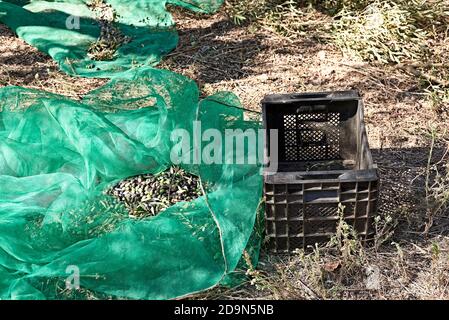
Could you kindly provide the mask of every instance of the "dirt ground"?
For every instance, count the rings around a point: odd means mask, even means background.
[[[2,24],[0,24],[0,87],[11,85],[21,86],[29,88],[44,90],[55,93],[65,95],[74,99],[78,99],[88,92],[104,84],[106,81],[102,79],[73,78],[59,71],[56,63],[47,55],[39,51],[14,35],[12,31]]]
[[[434,181],[437,167],[442,169],[447,161],[447,148],[444,131],[448,126],[448,113],[435,111],[431,102],[420,86],[417,77],[393,66],[370,64],[345,54],[332,43],[323,41],[311,34],[292,41],[270,31],[250,24],[240,26],[233,23],[222,10],[211,16],[200,16],[181,11],[174,12],[180,35],[179,47],[167,57],[160,66],[188,76],[198,82],[204,96],[222,90],[232,91],[239,96],[245,108],[260,111],[260,100],[268,93],[357,89],[362,93],[365,104],[365,121],[374,158],[379,168],[382,184],[380,208],[379,236],[375,247],[362,248],[350,256],[348,262],[343,260],[343,254],[324,249],[308,254],[300,253],[289,256],[277,256],[262,252],[258,269],[250,272],[251,281],[233,289],[218,288],[199,295],[194,298],[251,299],[255,298],[280,299],[449,299],[449,239],[448,235],[449,223],[447,210],[438,211],[438,215],[433,218],[429,191],[445,189],[444,182]],[[75,79],[60,72],[51,58],[33,48],[18,38],[4,26],[0,24],[0,86],[15,85],[46,90],[76,98],[104,84],[104,80],[79,78]],[[431,132],[439,132],[432,141]],[[426,223],[431,227],[424,235]]]

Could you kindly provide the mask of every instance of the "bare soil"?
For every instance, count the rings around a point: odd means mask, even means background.
[[[76,99],[78,99],[90,91],[100,86],[106,82],[104,79],[91,79],[78,77],[74,78],[61,72],[52,58],[36,49],[14,35],[14,33],[4,25],[0,23],[0,87],[11,85],[43,90],[67,96]]]

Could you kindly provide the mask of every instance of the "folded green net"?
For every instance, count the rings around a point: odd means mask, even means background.
[[[72,75],[87,77],[97,77],[110,78],[121,72],[145,66],[151,66],[157,64],[163,56],[175,48],[178,41],[178,36],[174,27],[174,22],[170,14],[166,9],[167,4],[178,5],[191,10],[207,13],[212,12],[220,7],[222,0],[189,0],[185,1],[177,0],[170,1],[162,0],[109,0],[105,1],[114,17],[114,27],[128,40],[122,43],[109,61],[99,61],[91,58],[88,54],[89,49],[101,35],[101,25],[96,21],[104,17],[98,14],[90,4],[103,1],[95,0],[88,1],[84,0],[37,1],[10,0],[12,1],[0,1],[0,22],[6,24],[21,38],[31,45],[48,54],[57,61],[62,71]]]
[[[0,299],[85,299],[104,298],[165,299],[181,297],[222,284],[232,283],[243,267],[242,254],[246,249],[256,260],[261,237],[255,226],[260,208],[262,185],[259,164],[247,164],[249,148],[240,153],[230,148],[221,150],[221,158],[234,160],[211,164],[187,162],[178,164],[185,170],[199,176],[204,187],[204,195],[190,202],[179,202],[156,216],[142,219],[131,219],[123,203],[106,194],[106,190],[124,178],[141,174],[154,174],[171,167],[173,147],[181,142],[172,138],[173,132],[182,130],[189,138],[195,135],[194,122],[201,121],[203,131],[215,128],[223,137],[232,134],[235,139],[245,139],[245,129],[258,130],[259,122],[246,121],[238,100],[232,93],[218,93],[200,101],[198,89],[194,82],[178,74],[149,67],[176,46],[177,39],[171,18],[165,9],[166,1],[136,1],[112,0],[108,2],[120,13],[120,29],[133,37],[129,43],[119,48],[114,59],[107,61],[93,61],[87,54],[89,43],[98,37],[98,27],[89,16],[89,9],[83,1],[0,1],[0,21],[8,25],[24,40],[52,56],[60,65],[62,70],[73,75],[110,77],[109,83],[89,93],[80,102],[46,92],[16,87],[0,88]],[[220,1],[171,1],[196,11],[211,12],[220,6]],[[64,27],[68,14],[88,17],[81,20],[81,30],[69,30]],[[75,272],[79,277],[79,290],[68,290],[66,283]],[[192,146],[182,157],[193,158],[196,149]],[[144,22],[134,21],[143,17],[149,18]],[[208,142],[200,142],[201,150]]]

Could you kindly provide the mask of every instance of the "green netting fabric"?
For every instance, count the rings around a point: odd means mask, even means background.
[[[114,24],[130,41],[119,47],[113,59],[109,61],[99,61],[91,59],[87,54],[89,46],[100,37],[100,25],[94,20],[99,17],[87,5],[95,1],[85,0],[31,1],[11,1],[0,1],[0,21],[6,24],[21,38],[31,45],[48,54],[57,61],[61,69],[68,74],[89,77],[100,77],[111,78],[118,73],[143,66],[149,66],[157,64],[164,55],[176,47],[178,39],[173,20],[166,8],[167,4],[177,5],[200,12],[214,12],[221,4],[223,0],[175,0],[171,1],[161,0],[104,0],[114,10],[116,18]]]
[[[259,124],[244,122],[241,110],[228,107],[237,100],[230,94],[217,94],[198,103],[198,93],[196,85],[186,78],[167,71],[152,69],[141,69],[137,72],[127,73],[88,95],[79,103],[61,96],[15,87],[0,88],[0,247],[0,298],[63,298],[63,283],[58,285],[53,281],[67,278],[67,267],[73,265],[80,268],[80,284],[89,294],[131,298],[159,299],[176,297],[214,286],[235,269],[252,232],[260,199],[261,179],[257,165],[186,165],[185,169],[200,175],[209,192],[193,202],[176,204],[157,216],[140,220],[129,219],[124,206],[103,193],[106,188],[121,179],[138,174],[159,172],[170,165],[170,153],[175,142],[171,142],[170,133],[176,128],[192,132],[192,122],[197,119],[218,129],[225,135],[226,129],[238,127],[257,128]],[[129,92],[133,92],[132,104],[138,108],[130,109]]]
[[[262,183],[258,164],[244,164],[250,148],[241,153],[226,148],[221,151],[222,159],[235,159],[225,164],[181,164],[184,170],[200,175],[206,194],[190,203],[178,203],[157,216],[138,220],[130,218],[123,204],[106,194],[105,190],[122,179],[139,174],[160,172],[172,165],[171,156],[175,145],[195,135],[194,120],[202,123],[202,130],[217,129],[224,138],[231,133],[228,129],[259,129],[259,122],[245,121],[237,97],[230,93],[219,93],[200,101],[197,85],[192,81],[172,72],[150,68],[167,52],[176,46],[177,39],[170,16],[165,9],[166,1],[152,0],[129,1],[123,0],[108,1],[120,15],[119,24],[122,31],[132,37],[132,41],[120,48],[114,60],[101,62],[89,60],[86,51],[89,43],[98,37],[99,29],[84,1],[0,1],[0,21],[8,25],[21,37],[58,61],[63,71],[73,75],[110,77],[109,83],[85,96],[81,101],[73,101],[63,96],[17,87],[0,88],[0,299],[106,298],[163,299],[180,297],[224,283],[233,282],[238,268],[243,267],[242,252],[246,249],[256,260],[260,241],[260,234],[254,230],[257,214],[260,210]],[[175,1],[169,2],[202,12],[213,12],[222,1]],[[64,284],[74,267],[79,269],[81,290],[67,290]],[[67,15],[81,15],[81,29],[68,31],[65,26]],[[175,129],[182,129],[189,134],[178,141],[170,138]],[[245,132],[233,131],[234,138],[245,139]],[[193,158],[196,149],[192,147],[182,155]]]

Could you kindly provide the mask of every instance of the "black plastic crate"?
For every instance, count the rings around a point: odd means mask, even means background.
[[[264,171],[264,189],[266,204],[266,233],[269,238],[269,248],[276,252],[290,252],[296,249],[328,241],[335,232],[340,216],[338,205],[342,203],[344,220],[353,227],[364,241],[372,239],[374,235],[374,218],[377,211],[377,203],[379,188],[377,169],[373,162],[369,148],[363,118],[363,103],[357,91],[302,94],[268,95],[262,102],[265,129],[278,129],[278,153],[277,160],[270,152],[270,131],[267,130],[266,145],[269,162]],[[272,171],[273,166],[278,169]]]

